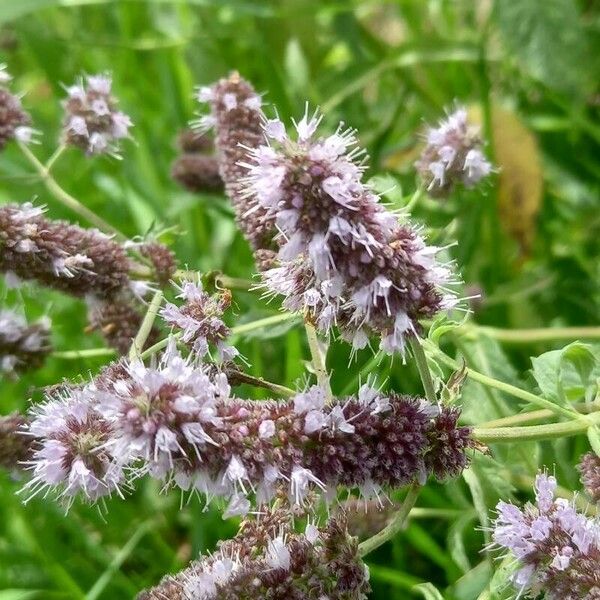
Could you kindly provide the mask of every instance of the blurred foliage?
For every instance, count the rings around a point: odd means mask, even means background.
[[[584,0],[480,0],[400,0],[387,2],[363,0],[145,0],[0,0],[0,61],[6,62],[43,138],[34,151],[44,160],[54,151],[60,130],[62,89],[83,72],[111,71],[121,108],[133,117],[135,141],[125,145],[122,161],[87,158],[70,149],[55,166],[55,178],[73,195],[131,237],[175,226],[165,237],[189,269],[220,270],[233,277],[252,277],[252,256],[233,223],[231,209],[223,197],[182,192],[168,177],[176,133],[194,116],[193,88],[237,69],[265,93],[268,113],[275,107],[284,119],[301,114],[306,100],[323,108],[327,127],[342,119],[356,128],[371,157],[369,176],[394,207],[401,207],[415,188],[413,163],[419,151],[424,124],[435,122],[452,103],[463,103],[479,114],[489,153],[499,173],[483,190],[458,192],[445,203],[422,199],[413,211],[438,246],[458,242],[448,249],[464,281],[464,295],[482,294],[473,305],[475,321],[504,329],[595,324],[600,313],[599,106],[600,14],[597,3]],[[155,483],[147,482],[128,501],[109,500],[106,513],[79,504],[66,517],[57,505],[39,498],[24,507],[15,493],[20,483],[3,472],[0,483],[0,600],[35,598],[128,598],[236,530],[195,497],[181,507],[178,493],[161,495]],[[588,441],[580,439],[498,449],[493,458],[479,457],[462,480],[425,488],[418,506],[456,510],[454,517],[412,520],[406,531],[369,557],[375,598],[476,599],[493,576],[493,563],[480,553],[488,511],[500,496],[507,497],[520,486],[510,475],[532,476],[543,460],[567,486],[578,486],[572,465]],[[448,351],[456,346],[472,367],[534,391],[547,385],[573,399],[582,395],[586,350],[574,348],[537,360],[532,378],[529,359],[559,346],[541,342],[510,349],[487,337],[447,338]],[[304,377],[308,350],[302,329],[285,327],[236,340],[255,374],[289,386]],[[0,291],[6,305],[24,301],[28,316],[51,315],[55,348],[65,350],[101,347],[99,335],[86,333],[85,309],[80,302],[29,285],[22,292]],[[329,358],[334,391],[349,393],[371,372],[391,390],[420,393],[415,366],[364,352],[348,369],[349,348],[333,342]],[[102,359],[68,361],[51,358],[44,369],[18,382],[1,381],[0,408],[2,414],[41,398],[40,387],[98,371]],[[74,218],[48,194],[14,145],[0,155],[0,202],[32,200],[48,204],[50,217]],[[518,412],[518,402],[469,381],[464,388],[465,419],[472,424]],[[243,323],[277,312],[276,302],[266,306],[256,293],[234,292],[236,319]],[[547,381],[543,370],[559,361],[563,379]],[[502,571],[492,581],[499,596],[507,594]],[[264,393],[244,387],[243,394],[262,398]]]

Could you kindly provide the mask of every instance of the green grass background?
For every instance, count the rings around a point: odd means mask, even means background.
[[[492,111],[501,106],[518,120],[520,129],[512,149],[520,158],[504,168],[510,197],[520,199],[503,212],[498,210],[499,175],[476,192],[459,192],[447,203],[420,202],[414,214],[439,244],[459,240],[450,251],[467,286],[481,288],[484,297],[474,317],[479,323],[505,328],[592,325],[599,316],[600,142],[598,71],[600,20],[597,2],[511,0],[470,2],[459,0],[399,0],[395,2],[312,0],[214,1],[0,0],[0,61],[6,62],[43,138],[34,151],[44,160],[54,151],[60,130],[62,88],[81,74],[110,70],[121,108],[132,116],[134,142],[124,143],[123,160],[89,159],[70,149],[55,167],[55,178],[78,199],[132,237],[165,226],[178,226],[167,238],[184,265],[202,271],[216,269],[235,277],[251,278],[253,270],[250,250],[233,225],[231,209],[224,197],[186,193],[169,179],[170,164],[175,155],[174,136],[195,115],[194,85],[210,83],[235,68],[252,81],[284,119],[302,114],[305,100],[325,111],[325,127],[334,128],[340,119],[355,127],[372,158],[368,176],[395,206],[401,207],[415,188],[413,167],[424,122],[434,122],[456,101],[479,113],[486,139],[493,140]],[[15,493],[21,484],[6,473],[0,473],[0,600],[39,598],[128,598],[235,532],[235,524],[195,499],[181,509],[178,493],[160,494],[156,483],[144,482],[128,501],[110,500],[103,515],[97,508],[76,504],[67,516],[57,504],[37,498],[25,507]],[[445,517],[413,519],[405,532],[369,557],[375,598],[409,598],[413,584],[431,580],[448,599],[475,600],[492,577],[492,563],[480,551],[485,536],[478,527],[500,495],[519,494],[518,475],[533,476],[540,464],[552,465],[564,486],[579,488],[573,465],[587,442],[578,440],[498,450],[493,459],[479,460],[468,479],[426,487],[418,507],[451,509]],[[309,352],[301,328],[278,327],[236,340],[255,374],[291,386],[304,377]],[[58,350],[102,347],[100,336],[85,333],[86,318],[83,303],[31,286],[21,292],[0,291],[2,302],[11,305],[24,300],[29,317],[47,313],[53,318],[53,341]],[[547,343],[503,347],[486,336],[458,341],[459,350],[476,369],[535,391],[528,358],[556,346]],[[420,393],[415,366],[386,358],[376,365],[365,351],[348,368],[348,347],[333,343],[329,358],[335,392],[352,392],[370,371],[391,390]],[[5,413],[41,399],[41,386],[97,371],[102,360],[49,360],[42,370],[17,382],[0,382],[0,412]],[[75,218],[49,196],[14,145],[0,154],[0,202],[32,200],[47,204],[50,217]],[[469,382],[464,391],[465,413],[472,423],[519,411],[513,400]],[[246,322],[277,313],[277,304],[266,305],[255,293],[235,292],[235,322]],[[529,134],[535,137],[534,151],[519,155],[518,147]],[[530,243],[525,252],[512,231],[524,228]],[[262,392],[245,388],[240,392],[260,399]],[[532,192],[532,178],[544,190],[538,197]],[[538,159],[542,171],[530,170]]]

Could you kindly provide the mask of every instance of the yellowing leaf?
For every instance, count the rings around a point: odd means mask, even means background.
[[[499,169],[498,206],[499,216],[505,231],[519,243],[522,258],[528,255],[536,233],[536,219],[541,206],[543,181],[540,155],[536,139],[515,114],[509,110],[495,106],[492,111],[493,145],[496,165]]]

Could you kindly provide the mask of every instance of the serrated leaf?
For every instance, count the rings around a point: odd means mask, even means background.
[[[413,587],[413,591],[418,592],[427,600],[444,600],[442,595],[433,584],[429,583],[425,583],[419,584]]]
[[[577,3],[572,0],[546,0],[542,3],[529,0],[495,0],[495,19],[508,49],[518,60],[521,67],[531,75],[553,89],[570,92],[581,92],[588,82],[589,76],[584,66],[589,48],[582,17],[578,9]]]
[[[593,393],[596,386],[596,380],[600,375],[600,363],[589,345],[578,342],[574,342],[559,350],[550,351],[532,359],[532,373],[544,397],[562,405],[566,405],[571,401]]]
[[[480,335],[475,339],[461,338],[461,349],[468,365],[478,371],[502,381],[516,385],[521,386],[517,372],[510,362],[502,348],[496,340],[484,335]],[[515,401],[506,397],[503,393],[489,388],[471,380],[467,380],[462,390],[463,419],[468,423],[478,423],[507,416],[515,412]]]

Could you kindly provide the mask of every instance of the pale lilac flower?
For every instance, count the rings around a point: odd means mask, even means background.
[[[422,180],[429,193],[435,197],[445,197],[449,195],[457,184],[461,183],[466,187],[473,187],[492,172],[493,168],[482,152],[482,143],[478,127],[469,124],[466,109],[458,108],[445,119],[440,122],[437,128],[430,128],[427,133],[426,138],[427,143],[416,166]]]
[[[166,322],[182,331],[182,341],[189,345],[200,358],[204,357],[209,351],[211,345],[215,347],[218,357],[221,362],[231,361],[239,354],[236,348],[224,342],[230,333],[230,329],[225,325],[221,318],[230,305],[231,297],[229,293],[211,295],[204,291],[199,280],[197,282],[185,281],[176,286],[179,292],[178,297],[183,300],[183,304],[179,306],[169,302],[161,309],[160,314]]]
[[[156,477],[163,477],[180,463],[185,465],[199,455],[204,446],[215,441],[204,431],[205,426],[218,424],[220,420],[216,412],[216,402],[229,394],[229,387],[220,380],[225,376],[221,374],[212,379],[203,368],[180,357],[173,340],[157,367],[147,367],[137,360],[125,366],[127,376],[112,383],[108,393],[103,394],[98,404],[98,411],[108,420],[115,423],[115,439],[111,450],[124,462],[130,462],[135,459],[142,459],[147,467]]]
[[[327,525],[321,528],[311,527],[304,535],[294,530],[294,516],[298,513],[285,506],[275,509],[267,508],[254,518],[246,518],[235,537],[222,543],[215,553],[193,562],[180,573],[167,576],[158,586],[142,593],[138,600],[214,600],[218,598],[256,600],[290,598],[298,599],[311,598],[318,600],[364,600],[369,592],[368,571],[359,556],[357,540],[349,535],[344,517],[340,516],[329,519]]]
[[[371,333],[380,335],[380,347],[387,353],[404,353],[407,338],[418,334],[420,320],[452,306],[456,301],[446,286],[453,281],[451,269],[435,260],[438,248],[428,247],[415,230],[401,223],[380,204],[378,196],[362,182],[364,168],[364,152],[358,148],[354,130],[340,126],[334,134],[324,138],[315,135],[321,118],[317,113],[309,117],[308,110],[296,125],[296,140],[289,136],[280,120],[270,119],[264,125],[266,140],[264,144],[248,148],[248,158],[238,164],[246,168],[246,200],[249,215],[257,209],[276,225],[279,265],[263,273],[266,295],[283,295],[285,309],[307,313],[319,329],[328,334],[335,326],[356,351],[367,347]]]
[[[40,367],[51,349],[50,336],[50,321],[47,317],[40,319],[36,322],[29,324],[21,313],[8,309],[1,309],[0,314],[0,376],[5,375],[13,377],[22,372]]]
[[[61,395],[49,399],[46,403],[31,408],[31,420],[25,433],[35,438],[33,458],[27,463],[32,472],[32,478],[22,489],[29,499],[48,490],[57,490],[60,497],[65,497],[69,506],[75,495],[82,494],[87,500],[94,501],[118,491],[124,480],[123,463],[116,459],[107,446],[113,436],[113,425],[96,410],[88,388],[75,388],[64,391]]]
[[[66,88],[67,98],[62,102],[65,113],[63,128],[63,142],[80,148],[88,155],[107,153],[118,156],[119,144],[122,139],[129,137],[129,129],[132,125],[130,118],[124,113],[117,110],[117,101],[111,94],[112,82],[111,78],[107,73],[83,78],[75,85]]]
[[[283,536],[279,536],[269,541],[266,554],[266,562],[272,569],[282,569],[286,571],[290,569],[291,558],[289,549],[287,547]]]
[[[549,600],[576,600],[584,598],[592,599],[600,588],[600,574],[596,566],[600,563],[600,525],[598,521],[587,517],[576,510],[573,503],[561,498],[555,499],[557,483],[553,476],[539,474],[536,479],[535,488],[536,504],[527,504],[523,509],[504,502],[498,503],[492,538],[495,546],[506,550],[518,560],[518,567],[513,575],[512,580],[519,593],[535,599],[541,594]]]
[[[38,132],[30,127],[31,121],[30,115],[23,109],[20,98],[11,92],[7,87],[12,78],[5,69],[5,64],[0,65],[0,151],[4,148],[8,142],[14,139],[21,142],[26,143],[33,141],[33,135]]]

